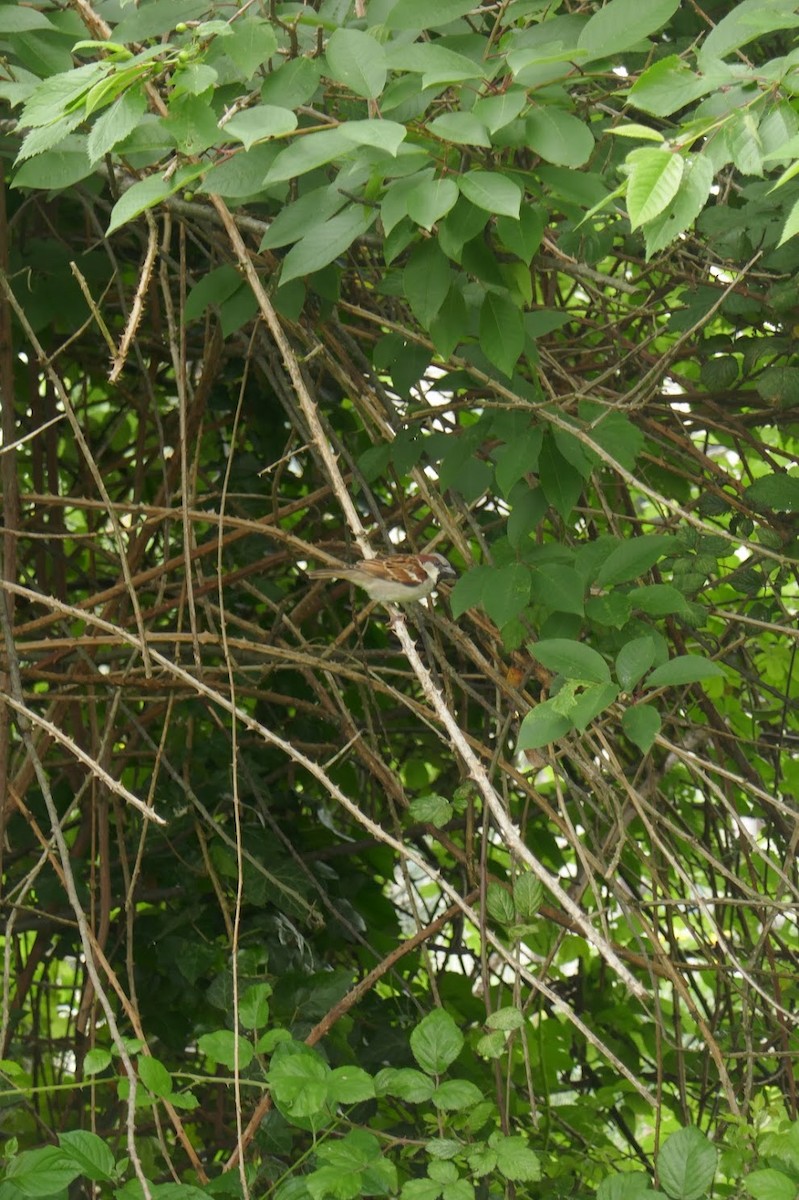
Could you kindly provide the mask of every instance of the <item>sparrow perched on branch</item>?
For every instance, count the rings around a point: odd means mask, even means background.
[[[320,579],[346,579],[364,590],[372,600],[384,603],[406,603],[420,599],[430,594],[442,579],[454,579],[457,573],[443,555],[433,552],[407,555],[395,555],[365,560],[355,565],[320,569],[308,572],[309,577]]]

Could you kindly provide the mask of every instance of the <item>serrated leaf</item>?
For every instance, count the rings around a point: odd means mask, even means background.
[[[201,1053],[229,1068],[234,1069],[236,1040],[237,1036],[230,1030],[221,1030],[202,1035],[198,1040],[198,1047]],[[244,1069],[252,1062],[253,1052],[251,1044],[242,1037],[238,1036],[239,1068]]]
[[[362,97],[372,99],[378,97],[385,87],[387,72],[385,53],[381,44],[368,33],[353,29],[338,28],[333,32],[325,49],[325,56],[331,77]]]
[[[657,1156],[658,1179],[662,1188],[673,1200],[697,1200],[709,1192],[716,1169],[718,1152],[701,1131],[694,1127],[688,1127],[679,1130],[668,1137]]]
[[[445,1081],[433,1092],[432,1101],[435,1107],[444,1111],[459,1111],[472,1107],[483,1098],[482,1093],[476,1085],[468,1080],[457,1079]]]
[[[524,1138],[520,1136],[501,1136],[494,1141],[493,1146],[497,1156],[497,1168],[506,1179],[514,1181],[538,1181],[541,1177],[541,1166],[538,1157],[528,1146]]]
[[[486,909],[490,917],[499,924],[509,926],[515,921],[515,907],[510,890],[507,886],[492,880],[488,885],[486,892]]]
[[[518,915],[521,920],[527,921],[536,915],[543,899],[543,886],[540,880],[530,871],[525,871],[515,877],[513,884],[513,898]]]
[[[677,194],[672,202],[656,217],[646,222],[643,229],[646,246],[647,259],[666,247],[682,233],[691,227],[705,206],[711,191],[714,176],[712,163],[708,157],[698,154],[685,159],[684,173]]]
[[[374,1077],[376,1095],[392,1095],[411,1103],[420,1103],[429,1100],[432,1095],[435,1085],[430,1076],[412,1068],[384,1068]]]
[[[759,509],[769,509],[792,512],[799,510],[799,477],[782,473],[772,472],[757,479],[743,492],[745,500]]]
[[[453,813],[452,805],[445,797],[435,794],[428,794],[411,801],[408,811],[412,820],[431,824],[439,828],[444,826],[451,820]]]
[[[490,1014],[485,1021],[489,1029],[508,1031],[513,1031],[522,1028],[525,1018],[520,1009],[514,1006],[506,1006]]]
[[[636,228],[654,219],[669,206],[677,193],[684,173],[685,161],[681,155],[666,150],[644,148],[632,151],[627,160],[631,168],[626,193],[627,209],[632,229]]]
[[[435,1009],[422,1020],[413,1030],[410,1036],[410,1048],[419,1066],[430,1075],[439,1075],[452,1064],[461,1052],[464,1042],[464,1037],[450,1013],[442,1009]]]
[[[113,1180],[115,1165],[114,1156],[106,1142],[92,1131],[76,1130],[59,1134],[59,1144],[62,1150],[80,1166],[81,1173],[93,1182],[97,1183]]]
[[[45,1146],[40,1148],[21,1152],[11,1159],[7,1166],[5,1174],[7,1182],[17,1191],[28,1197],[51,1197],[63,1192],[81,1173],[82,1169],[79,1163],[59,1147]]]

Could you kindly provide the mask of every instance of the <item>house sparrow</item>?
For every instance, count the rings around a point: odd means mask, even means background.
[[[436,587],[441,579],[455,578],[457,573],[445,557],[437,553],[423,553],[416,555],[396,555],[365,560],[355,565],[336,568],[324,568],[308,572],[309,577],[321,579],[346,579],[365,590],[371,599],[383,603],[408,603],[429,595]]]

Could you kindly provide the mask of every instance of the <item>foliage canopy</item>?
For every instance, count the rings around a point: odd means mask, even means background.
[[[797,1185],[797,635],[799,147],[799,12],[791,0],[488,0],[323,0],[317,4],[184,0],[0,3],[3,194],[0,330],[3,706],[0,710],[4,966],[0,1069],[6,1153],[0,1200],[95,1189],[122,1199],[257,1195],[303,1200],[399,1194],[403,1200],[600,1192],[600,1200],[732,1194],[789,1200]],[[309,582],[304,568],[397,549],[445,551],[461,573],[453,588],[402,615],[368,607],[349,585]]]

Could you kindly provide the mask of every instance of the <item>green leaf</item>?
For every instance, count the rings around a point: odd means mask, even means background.
[[[755,482],[745,489],[743,493],[745,500],[760,510],[767,509],[792,512],[799,510],[799,477],[781,473],[773,472],[759,477]]]
[[[243,143],[246,149],[259,142],[293,132],[297,127],[298,121],[295,113],[290,110],[270,105],[261,104],[238,112],[226,123],[221,131],[222,137],[229,136]]]
[[[678,193],[668,207],[656,217],[646,222],[643,229],[646,246],[646,257],[650,259],[693,225],[709,198],[714,176],[711,160],[700,153],[684,159],[684,174]]]
[[[714,26],[700,45],[699,57],[702,64],[717,59],[722,59],[735,50],[757,37],[761,37],[776,30],[796,28],[799,22],[795,4],[787,0],[741,0]]]
[[[411,1103],[421,1103],[431,1099],[435,1086],[434,1081],[427,1075],[412,1068],[384,1068],[374,1077],[376,1095],[392,1095]]]
[[[548,162],[564,166],[579,167],[588,161],[594,149],[594,139],[588,126],[573,114],[552,106],[534,108],[525,120],[526,139],[528,147]]]
[[[359,1103],[375,1097],[375,1087],[372,1077],[364,1070],[352,1064],[348,1064],[330,1071],[328,1088],[331,1099],[338,1103],[347,1104]]]
[[[584,612],[584,594],[585,586],[582,576],[572,567],[562,564],[551,563],[532,567],[532,597],[550,611],[570,613],[582,616]]]
[[[404,1181],[400,1195],[400,1200],[438,1200],[442,1190],[440,1184],[431,1179],[418,1178]]]
[[[37,30],[53,30],[57,28],[44,14],[32,8],[18,4],[3,4],[0,8],[0,34],[14,34],[25,33]]]
[[[96,1047],[87,1052],[85,1057],[83,1067],[85,1075],[90,1076],[97,1074],[104,1070],[111,1064],[112,1058],[110,1052],[103,1048]]]
[[[491,577],[489,585],[485,590],[482,599],[483,607],[494,622],[501,628],[519,614],[530,601],[530,569],[523,563],[512,563],[505,566],[491,569]]]
[[[433,1092],[432,1101],[437,1109],[445,1111],[460,1111],[472,1107],[482,1100],[483,1095],[479,1088],[471,1081],[458,1079],[444,1082]]]
[[[779,246],[783,245],[799,233],[799,199],[797,199],[792,206],[785,221],[778,245]]]
[[[589,685],[576,693],[568,711],[568,716],[577,730],[582,731],[617,698],[619,691],[615,684],[609,682]]]
[[[654,742],[661,728],[661,716],[654,707],[644,704],[639,704],[625,710],[622,717],[622,729],[631,742],[646,754]]]
[[[450,178],[440,177],[432,179],[424,179],[407,193],[407,214],[414,223],[428,230],[447,213],[451,210],[458,200],[459,193],[455,181]]]
[[[268,75],[261,87],[260,95],[263,103],[290,109],[295,109],[311,100],[318,87],[321,73],[320,61],[301,56],[283,63]]]
[[[34,1197],[52,1197],[64,1191],[82,1172],[82,1167],[72,1156],[58,1147],[46,1146],[42,1148],[20,1152],[8,1163],[5,1174],[6,1181],[25,1196]]]
[[[609,554],[600,568],[594,580],[600,586],[607,586],[631,580],[639,577],[667,554],[673,553],[676,546],[675,539],[669,535],[661,534],[647,534],[624,541]]]
[[[528,644],[528,648],[533,657],[548,669],[559,673],[567,678],[586,682],[605,683],[610,682],[610,670],[604,658],[592,648],[582,643],[563,638],[555,638]]]
[[[537,1181],[541,1179],[541,1168],[539,1158],[528,1146],[525,1139],[520,1136],[501,1136],[492,1143],[497,1156],[497,1169],[507,1179],[515,1181]]]
[[[687,107],[716,86],[712,78],[696,75],[678,55],[670,55],[652,64],[637,79],[628,93],[628,103],[655,116],[668,116],[679,109]]]
[[[375,221],[377,215],[374,208],[351,204],[342,212],[331,218],[312,227],[308,233],[293,246],[284,259],[281,271],[281,285],[293,279],[313,274],[345,252],[356,239],[364,234]]]
[[[77,1130],[59,1134],[59,1144],[64,1153],[78,1164],[82,1174],[93,1182],[103,1182],[113,1180],[115,1168],[115,1158],[105,1140],[90,1131]]]
[[[111,233],[136,217],[146,210],[155,206],[183,187],[201,173],[202,167],[181,167],[167,180],[157,173],[133,184],[119,199],[112,209],[107,234]]]
[[[521,435],[509,442],[496,458],[495,475],[497,484],[505,499],[509,498],[512,490],[518,481],[528,474],[536,471],[543,439],[543,429],[537,425],[523,431]]]
[[[476,608],[482,604],[484,594],[487,588],[493,586],[494,574],[494,568],[487,566],[478,566],[463,573],[456,582],[450,595],[450,607],[455,620],[469,608]]]
[[[428,124],[428,130],[440,139],[457,144],[466,144],[490,147],[491,143],[486,126],[471,112],[460,112],[443,113]]]
[[[232,264],[225,264],[202,276],[188,294],[183,313],[186,323],[196,320],[212,305],[218,306],[236,292],[242,284],[242,276]]]
[[[616,676],[621,687],[625,691],[631,691],[653,664],[656,654],[656,646],[652,637],[644,636],[628,641],[618,653],[615,664]]]
[[[499,216],[495,222],[496,232],[504,247],[528,265],[542,242],[547,220],[547,211],[542,207],[536,207],[530,203],[525,203],[520,210],[518,218]]]
[[[685,614],[688,610],[687,601],[682,593],[676,588],[671,585],[663,584],[654,584],[639,587],[631,596],[634,607],[650,616],[661,616],[675,614]]]
[[[228,1030],[221,1030],[201,1035],[198,1041],[198,1047],[201,1053],[230,1069],[234,1069],[236,1040],[238,1040],[239,1066],[242,1070],[249,1066],[253,1057],[253,1050],[250,1042]]]
[[[171,1075],[165,1066],[155,1057],[140,1055],[137,1061],[138,1076],[146,1088],[154,1095],[160,1098],[166,1098],[171,1095],[173,1088]]]
[[[572,721],[557,711],[554,706],[553,700],[549,699],[538,705],[525,715],[521,725],[516,747],[517,751],[540,748],[561,738],[573,728]]]
[[[406,127],[400,123],[384,119],[364,119],[344,122],[337,129],[352,144],[369,146],[383,150],[395,158],[407,133]]]
[[[461,192],[465,197],[478,207],[496,215],[503,215],[515,218],[519,216],[522,194],[521,188],[514,180],[500,173],[475,170],[458,177],[457,182]]]
[[[311,190],[292,203],[282,207],[276,218],[272,221],[259,246],[259,250],[281,247],[297,241],[306,234],[313,221],[324,222],[342,208],[347,203],[347,199],[336,187],[324,186]]]
[[[679,1130],[668,1137],[657,1156],[657,1168],[660,1185],[672,1200],[697,1200],[709,1192],[716,1169],[718,1152],[701,1131],[693,1126]]]
[[[423,88],[455,83],[470,79],[477,78],[489,73],[485,64],[479,65],[466,56],[432,42],[418,42],[410,44],[399,41],[389,43],[385,48],[388,69],[413,72],[421,74]]]
[[[189,94],[183,94],[171,101],[168,115],[162,119],[162,123],[181,151],[188,156],[199,155],[211,146],[219,139],[220,133],[215,112],[208,97]]]
[[[512,376],[514,368],[524,348],[525,340],[525,332],[521,310],[507,295],[491,292],[487,292],[481,307],[479,330],[480,346],[487,359],[509,378]]]
[[[403,291],[414,315],[423,327],[427,328],[440,309],[449,290],[451,281],[450,264],[435,240],[431,239],[416,247],[412,253],[402,276]]]
[[[133,132],[145,111],[147,102],[143,91],[137,88],[128,90],[113,103],[94,124],[88,137],[87,149],[90,162],[94,164]]]
[[[328,1081],[331,1070],[316,1052],[295,1042],[281,1042],[277,1047],[271,1061],[267,1076],[270,1087],[277,1103],[294,1117],[316,1117],[325,1110],[328,1100]]]
[[[340,128],[307,134],[298,138],[278,154],[267,173],[264,183],[269,186],[301,176],[353,150],[353,142],[344,135]]]
[[[685,161],[681,155],[667,150],[647,148],[633,150],[626,160],[631,169],[626,194],[627,208],[631,224],[633,229],[655,218],[669,206],[677,193],[683,176]]]
[[[605,595],[590,597],[585,604],[585,614],[589,619],[597,624],[621,629],[628,623],[632,610],[632,602],[628,595],[615,591]]]
[[[412,1031],[410,1037],[410,1047],[414,1057],[420,1067],[430,1075],[439,1075],[449,1067],[459,1055],[463,1047],[464,1037],[451,1014],[443,1009],[435,1009],[423,1019]]]
[[[515,907],[509,888],[497,881],[491,880],[488,885],[486,892],[486,909],[490,917],[499,924],[509,926],[514,923],[516,915]]]
[[[796,1181],[782,1171],[774,1168],[763,1168],[752,1171],[742,1179],[743,1185],[752,1197],[756,1200],[796,1200]]]
[[[471,110],[475,118],[479,120],[492,134],[504,127],[517,117],[527,104],[527,95],[524,89],[512,87],[496,95],[484,96],[476,102]]]
[[[680,7],[680,0],[648,0],[645,4],[637,0],[610,0],[601,10],[595,12],[581,32],[578,43],[582,62],[608,57],[616,57],[623,51],[630,49],[662,28]]]
[[[675,657],[654,670],[645,681],[647,687],[658,687],[666,685],[680,685],[689,684],[711,678],[724,678],[724,671],[718,664],[698,655],[683,655]]]
[[[387,69],[383,46],[367,33],[358,30],[338,28],[334,31],[325,48],[325,56],[330,76],[363,98],[375,98],[381,94],[386,83]]]
[[[412,820],[431,824],[439,828],[443,827],[452,819],[453,811],[452,805],[445,797],[432,793],[412,800],[408,809],[409,815]]]
[[[435,0],[434,5],[428,0],[397,0],[391,8],[385,20],[386,27],[391,30],[408,30],[419,31],[436,28],[446,25],[474,10],[474,0]]]
[[[514,1006],[506,1006],[488,1015],[486,1022],[487,1027],[494,1030],[513,1031],[522,1028],[526,1020],[520,1009]],[[539,889],[543,895],[541,884],[536,878]],[[528,915],[534,915],[535,910]]]
[[[277,36],[271,22],[264,18],[248,14],[228,27],[223,46],[225,55],[238,67],[243,78],[247,80],[274,55],[278,48]]]
[[[529,921],[535,916],[539,909],[543,899],[543,886],[540,880],[530,871],[525,871],[515,877],[513,883],[513,894],[514,902],[519,918],[523,921]],[[489,1019],[489,1025],[493,1028],[510,1028],[506,1025],[492,1025]],[[521,1014],[515,1009],[507,1009],[501,1011],[516,1013],[521,1018]]]
[[[273,990],[268,983],[263,982],[248,986],[243,992],[239,1001],[239,1019],[240,1025],[249,1030],[262,1029],[267,1023],[269,1016],[269,997]]]
[[[12,187],[17,188],[27,187],[51,191],[69,188],[92,173],[92,165],[88,157],[85,138],[78,135],[72,135],[61,140],[59,145],[43,152],[23,163],[16,171],[13,178]]]
[[[545,437],[539,460],[539,474],[541,487],[548,502],[554,507],[564,520],[568,518],[583,489],[583,479],[579,472],[564,458],[550,433]]]

